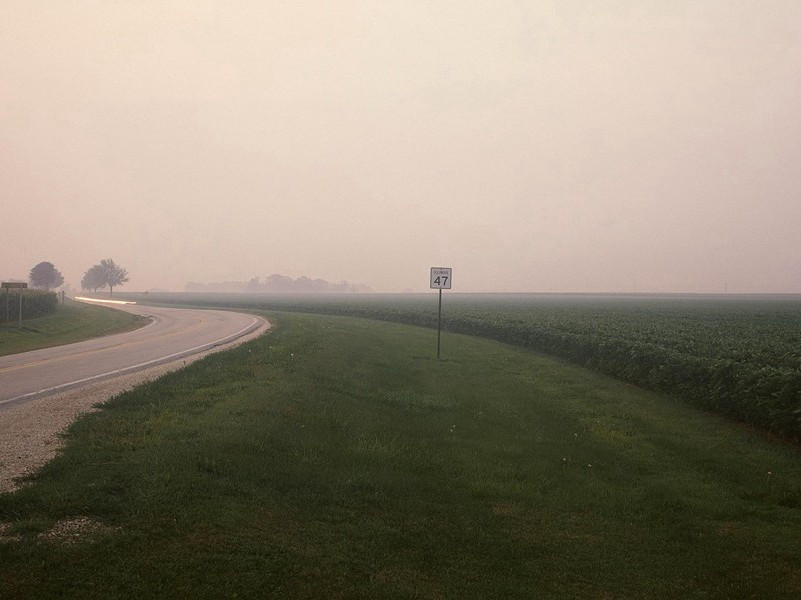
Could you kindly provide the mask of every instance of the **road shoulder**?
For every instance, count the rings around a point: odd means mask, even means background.
[[[230,349],[266,333],[272,325],[264,319],[262,324],[255,330],[228,343],[167,363],[130,373],[64,392],[41,397],[22,403],[10,405],[0,411],[0,440],[4,440],[0,448],[0,493],[14,491],[18,486],[15,479],[35,471],[55,456],[62,446],[59,434],[82,414],[96,410],[96,406],[121,393],[183,367],[212,353]]]

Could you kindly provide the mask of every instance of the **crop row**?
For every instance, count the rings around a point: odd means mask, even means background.
[[[22,318],[26,319],[39,317],[47,315],[55,311],[58,305],[58,300],[55,292],[25,288],[22,292]],[[0,290],[0,323],[5,323],[7,319],[12,323],[19,318],[19,290]]]

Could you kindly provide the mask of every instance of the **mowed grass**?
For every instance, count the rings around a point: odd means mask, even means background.
[[[0,325],[0,356],[71,343],[100,336],[132,330],[145,324],[146,320],[139,316],[102,306],[95,306],[67,300],[65,304],[60,304],[55,313],[44,317],[22,320],[22,329],[18,329],[17,322]]]
[[[20,491],[0,499],[0,598],[80,597],[423,598],[798,598],[801,594],[801,452],[675,402],[573,366],[492,341],[444,334],[442,362],[435,359],[436,332],[410,326],[340,317],[279,314],[271,334],[122,395],[70,428],[67,450]],[[61,534],[71,521],[76,535]]]

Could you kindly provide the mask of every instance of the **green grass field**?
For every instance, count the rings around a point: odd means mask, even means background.
[[[730,419],[769,430],[792,441],[801,442],[801,295],[675,295],[647,296],[643,295],[465,294],[446,294],[442,326],[444,330],[493,339],[560,358],[653,391],[666,393],[705,410],[713,411]],[[169,304],[189,304],[245,310],[276,310],[362,317],[432,327],[437,325],[436,294],[281,294],[161,293],[128,295],[134,299]]]
[[[287,314],[270,314],[277,327],[268,335],[117,397],[99,412],[82,418],[68,433],[66,451],[19,491],[0,498],[0,598],[226,597],[331,598],[795,598],[801,595],[801,455],[798,449],[656,394],[499,342],[451,334],[443,335],[443,361],[435,360],[436,333],[418,327],[343,317]]]
[[[94,306],[68,300],[65,304],[59,305],[55,313],[44,317],[23,320],[21,330],[13,322],[8,326],[0,326],[0,356],[71,343],[100,336],[131,330],[141,326],[146,322],[141,317],[102,306]]]

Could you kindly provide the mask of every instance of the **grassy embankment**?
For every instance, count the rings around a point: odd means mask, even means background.
[[[629,296],[448,294],[443,322],[444,330],[494,339],[561,358],[653,391],[666,393],[702,408],[750,425],[763,428],[801,443],[801,355],[798,350],[801,339],[801,296]],[[208,294],[168,293],[134,296],[151,301],[246,309],[278,310],[364,317],[432,327],[438,323],[435,297],[431,295],[353,294],[298,295],[274,294]]]
[[[132,330],[144,324],[145,320],[135,315],[101,306],[94,306],[69,300],[64,304],[58,306],[55,313],[44,317],[23,320],[21,330],[14,321],[7,326],[0,326],[0,356],[71,343],[100,336]]]
[[[83,417],[69,432],[67,450],[19,492],[0,497],[0,501],[0,597],[351,597],[511,598],[515,597],[796,598],[801,594],[801,456],[796,448],[779,444],[678,403],[600,375],[492,341],[454,335],[444,337],[444,361],[432,359],[435,338],[429,329],[341,317],[281,314],[274,332],[232,351],[218,354],[112,400],[101,412]],[[69,521],[79,536],[69,537]]]

